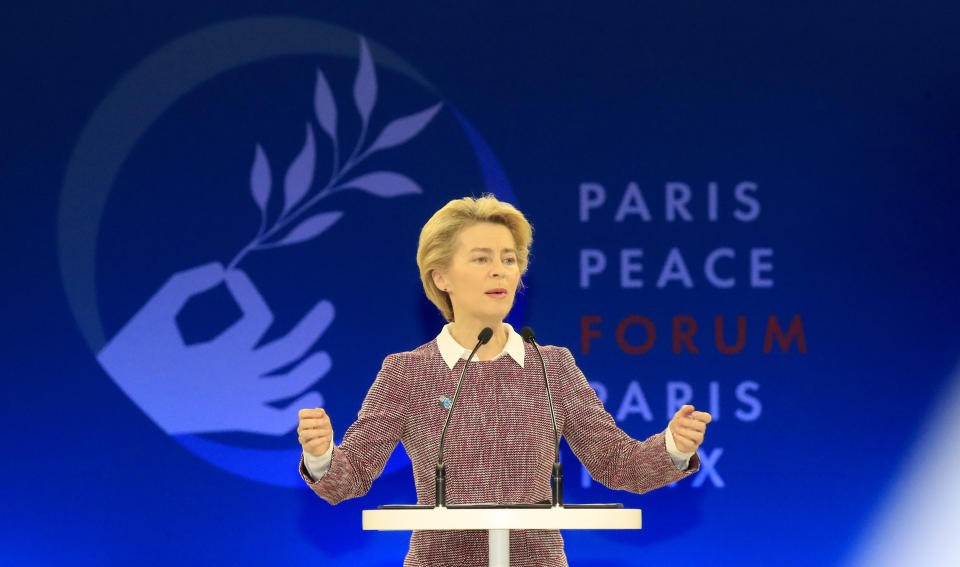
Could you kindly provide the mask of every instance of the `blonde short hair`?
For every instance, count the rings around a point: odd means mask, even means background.
[[[454,321],[453,307],[448,294],[436,287],[432,275],[433,270],[448,268],[451,263],[458,244],[459,233],[464,229],[479,223],[491,223],[503,225],[510,230],[516,245],[517,263],[521,276],[527,271],[530,247],[532,243],[532,227],[523,214],[510,204],[499,200],[491,194],[486,194],[479,198],[467,197],[450,201],[433,215],[421,230],[417,254],[417,261],[423,286],[428,299],[435,304],[447,321]]]

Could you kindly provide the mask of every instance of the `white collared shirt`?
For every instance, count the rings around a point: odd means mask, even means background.
[[[452,370],[460,359],[467,359],[472,349],[459,344],[452,335],[452,328],[455,323],[448,323],[442,329],[436,340],[441,356],[448,367]],[[520,367],[524,367],[525,350],[522,337],[516,332],[510,324],[503,322],[503,326],[507,332],[507,340],[503,350],[489,360],[496,360],[507,354],[516,361]]]
[[[447,323],[436,338],[439,351],[446,365],[452,370],[460,359],[467,359],[472,349],[460,345],[453,337],[451,331],[453,323]],[[516,332],[510,324],[503,322],[507,332],[507,340],[503,350],[489,360],[495,360],[505,355],[511,356],[522,368],[524,366],[525,350],[522,337]],[[316,480],[320,479],[328,470],[332,458],[333,442],[322,456],[315,456],[309,453],[303,453],[304,464],[311,477]],[[667,451],[678,470],[684,470],[688,468],[690,459],[694,453],[679,452],[668,426],[665,432],[665,442]]]

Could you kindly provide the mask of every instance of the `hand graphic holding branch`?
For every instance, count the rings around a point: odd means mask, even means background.
[[[236,431],[283,436],[298,425],[297,408],[323,406],[323,397],[316,391],[307,392],[280,410],[267,403],[301,394],[329,372],[331,361],[326,351],[311,354],[286,373],[274,376],[270,373],[301,358],[328,327],[334,317],[334,307],[327,301],[320,301],[283,337],[260,347],[255,346],[273,322],[273,314],[248,276],[241,270],[225,270],[221,263],[212,263],[175,273],[98,353],[98,360],[122,390],[168,434],[201,433]],[[190,298],[214,288],[223,281],[242,312],[242,318],[209,342],[186,345],[176,322],[177,315]]]

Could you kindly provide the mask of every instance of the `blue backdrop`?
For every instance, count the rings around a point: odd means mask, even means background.
[[[340,439],[385,356],[432,340],[443,320],[422,294],[414,258],[419,228],[451,198],[491,191],[524,210],[536,229],[527,287],[509,321],[534,326],[542,342],[568,347],[621,427],[638,439],[657,433],[684,402],[713,413],[698,475],[646,495],[613,492],[592,481],[565,448],[567,502],[618,501],[645,511],[641,532],[565,532],[571,565],[668,565],[683,557],[702,565],[949,565],[960,494],[950,473],[960,467],[960,318],[956,167],[960,139],[957,10],[951,3],[806,3],[802,6],[535,2],[508,4],[332,2],[197,2],[177,6],[113,2],[9,7],[0,36],[5,70],[0,168],[3,227],[3,511],[0,517],[0,560],[9,565],[270,564],[397,565],[406,551],[409,534],[360,531],[360,510],[415,499],[409,462],[400,447],[368,495],[331,508],[304,486],[297,475],[296,409],[324,405]]]

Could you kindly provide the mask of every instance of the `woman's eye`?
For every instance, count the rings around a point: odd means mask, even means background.
[[[478,257],[473,260],[476,262],[481,263],[485,263],[487,260],[487,258],[483,257]]]
[[[504,259],[504,263],[510,265],[515,264],[516,262],[516,258],[509,257]]]

